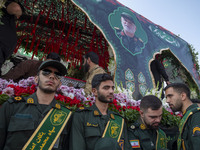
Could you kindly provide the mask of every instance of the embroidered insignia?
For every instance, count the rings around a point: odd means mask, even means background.
[[[193,136],[200,136],[200,128],[198,127],[194,127],[193,130]]]
[[[67,105],[66,108],[70,109],[69,105],[68,107]]]
[[[52,125],[56,126],[61,125],[67,116],[67,113],[63,111],[59,111],[61,110],[57,111],[54,111],[50,117],[50,121]]]
[[[95,117],[96,116],[100,115],[99,114],[99,113],[96,109],[94,112]]]
[[[21,99],[23,98],[18,96],[14,98],[17,102],[18,101],[23,100]]]
[[[131,129],[135,129],[135,126],[133,125],[130,126]]]
[[[115,118],[113,114],[110,114],[110,116],[114,121]]]
[[[124,150],[124,140],[120,139],[119,144],[119,145],[121,148],[121,150]]]
[[[61,109],[61,105],[57,103],[56,105],[55,103],[55,107],[58,109]]]
[[[141,124],[140,127],[142,130],[146,129],[146,126],[143,124]]]
[[[35,103],[34,102],[33,98],[29,98],[28,100],[27,98],[27,103],[31,104]]]
[[[87,126],[90,127],[88,126],[98,127],[98,124],[94,124],[87,122]]]
[[[85,108],[83,107],[79,107],[80,110],[83,110]]]
[[[110,122],[111,125],[109,127],[109,133],[110,137],[115,138],[119,135],[120,130],[120,126],[116,123],[113,121]]]
[[[139,140],[130,140],[130,145],[131,143],[132,148],[140,148],[140,145]]]

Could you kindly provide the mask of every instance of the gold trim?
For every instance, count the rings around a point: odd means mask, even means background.
[[[121,131],[120,132],[117,142],[119,142],[119,140],[120,140],[123,129],[124,125],[124,119],[122,119]]]
[[[110,120],[109,120],[104,130],[104,132],[102,136],[103,138],[105,135],[110,122]]]
[[[43,124],[46,120],[53,110],[53,108],[51,108],[51,109],[48,113],[44,118],[37,128],[29,139],[27,143],[26,141],[26,143],[22,149],[22,150],[26,150],[26,148],[30,143],[37,133]]]

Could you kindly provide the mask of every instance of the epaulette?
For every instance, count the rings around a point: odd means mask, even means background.
[[[75,111],[78,112],[90,110],[88,108],[90,107],[80,107]]]
[[[15,97],[14,97],[8,100],[9,103],[14,103],[21,102],[25,102],[25,99],[23,97],[17,96]]]

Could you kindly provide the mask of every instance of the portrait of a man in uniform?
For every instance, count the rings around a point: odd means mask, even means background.
[[[123,28],[120,30],[121,29],[117,29],[117,34],[118,38],[120,38],[122,42],[123,47],[124,47],[129,50],[133,52],[133,53],[137,53],[137,52],[141,51],[141,49],[144,45],[142,40],[135,35],[135,33],[137,29],[137,27],[134,21],[134,20],[131,15],[125,12],[122,12],[121,15],[121,24]]]

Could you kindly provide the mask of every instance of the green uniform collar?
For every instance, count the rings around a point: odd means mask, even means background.
[[[33,94],[27,97],[25,97],[25,101],[27,102],[24,102],[28,105],[38,105],[39,104],[38,101],[36,93]],[[51,102],[49,106],[53,108],[60,109],[61,109],[61,105],[55,100],[55,97],[52,102]]]
[[[195,103],[191,105],[186,109],[186,112],[194,108],[198,107],[199,106]]]

